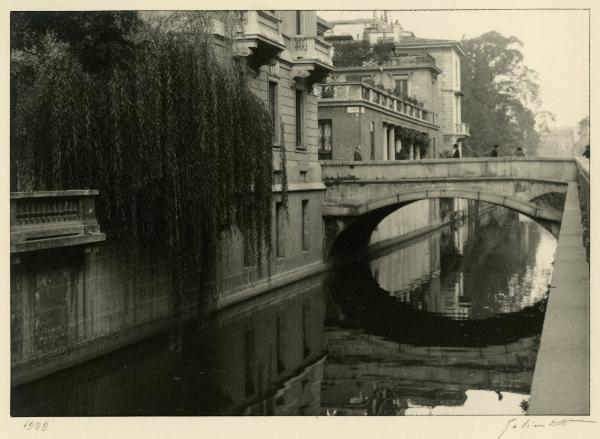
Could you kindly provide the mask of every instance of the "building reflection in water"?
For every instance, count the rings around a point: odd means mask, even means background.
[[[468,219],[462,220],[423,239],[374,255],[369,262],[373,276],[381,287],[399,300],[418,309],[459,319],[487,318],[500,313],[511,313],[532,305],[544,297],[550,283],[552,262],[556,241],[551,234],[537,224],[514,212],[501,208],[493,208],[482,216],[477,223]]]
[[[323,343],[323,328],[324,312],[322,280],[312,279],[228,309],[204,325],[190,323],[171,332],[71,369],[13,389],[11,393],[11,415],[16,416],[91,416],[174,415],[298,415],[318,413],[325,347]]]
[[[499,211],[475,218],[467,218],[459,224],[378,253],[366,259],[231,307],[215,316],[177,327],[172,331],[45,378],[10,389],[12,416],[261,415],[370,414],[377,415],[436,413],[521,413],[520,403],[527,400],[543,321],[543,299],[550,276],[554,239],[535,223],[519,221],[514,215]]]
[[[334,278],[330,283],[332,308],[328,306],[326,333],[328,356],[325,366],[322,395],[322,414],[400,415],[405,414],[521,414],[526,406],[537,354],[556,240],[540,226],[506,209],[492,208],[477,218],[467,217],[452,226],[387,250],[378,251],[366,261],[376,284],[372,285],[351,276],[361,270],[359,264],[345,271],[346,280]],[[488,336],[480,339],[478,331],[488,332]],[[369,304],[376,301],[382,302],[378,308]],[[428,322],[418,326],[419,318]],[[351,291],[363,288],[359,294]]]

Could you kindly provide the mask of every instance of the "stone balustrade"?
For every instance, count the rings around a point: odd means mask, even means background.
[[[105,234],[100,232],[100,228],[95,215],[95,201],[98,191],[92,190],[68,190],[66,191],[48,191],[11,193],[10,200],[11,224],[11,254],[68,246],[89,244],[106,240]]]
[[[400,115],[421,121],[425,121],[431,123],[435,123],[435,117],[434,112],[429,111],[407,99],[398,97],[364,83],[358,82],[339,82],[341,83],[321,84],[314,86],[316,96],[322,100],[327,102],[336,100],[345,101],[357,101],[368,102],[372,104],[386,109]]]

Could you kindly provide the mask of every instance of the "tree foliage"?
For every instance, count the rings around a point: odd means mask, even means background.
[[[373,45],[367,40],[352,40],[350,41],[332,41],[334,49],[333,62],[334,66],[339,67],[361,66],[366,63],[374,63],[381,65],[388,61],[394,49],[394,44],[389,42],[379,42]]]
[[[476,38],[461,41],[466,53],[461,65],[461,80],[464,94],[462,110],[463,118],[471,124],[471,137],[463,144],[463,153],[467,156],[487,156],[495,143],[500,144],[501,154],[510,155],[520,146],[532,156],[539,141],[539,136],[536,130],[536,115],[532,109],[539,107],[539,89],[535,72],[525,65],[521,51],[522,43],[515,36],[505,37],[496,32],[489,32]]]
[[[109,74],[114,66],[123,64],[131,56],[134,45],[128,37],[143,25],[135,11],[85,12],[40,12],[11,12],[11,48],[19,50],[29,50],[40,47],[48,34],[53,35],[56,40],[67,43],[69,52],[79,60],[84,70],[98,74],[103,73]]]
[[[47,33],[31,47],[11,50],[11,191],[99,188],[98,213],[100,222],[111,238],[122,243],[133,258],[146,254],[164,253],[171,262],[178,293],[182,294],[185,275],[194,272],[207,282],[213,279],[217,245],[224,233],[240,231],[249,241],[259,267],[265,255],[271,256],[271,223],[273,194],[272,123],[264,103],[252,93],[248,86],[249,73],[244,60],[233,58],[228,44],[218,46],[212,35],[210,17],[202,16],[194,21],[195,31],[173,32],[171,27],[144,25],[129,41],[136,41],[127,60],[112,65],[109,71],[96,72],[88,68],[69,42],[57,40],[55,33]],[[199,291],[207,291],[205,285],[197,285]]]

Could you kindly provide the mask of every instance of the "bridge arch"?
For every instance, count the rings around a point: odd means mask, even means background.
[[[367,248],[370,237],[374,229],[383,219],[394,211],[413,202],[427,199],[456,198],[480,201],[504,207],[528,216],[550,231],[554,236],[558,235],[562,212],[556,208],[538,205],[534,202],[475,188],[450,188],[444,188],[411,190],[368,200],[358,204],[348,204],[326,205],[323,213],[325,225],[325,257],[356,254]]]

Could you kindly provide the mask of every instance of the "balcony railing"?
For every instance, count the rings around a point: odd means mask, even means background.
[[[463,123],[459,123],[455,124],[455,133],[458,135],[470,136],[470,125],[467,123],[461,122]]]
[[[263,36],[278,43],[283,44],[283,40],[281,32],[281,19],[275,15],[265,10],[248,10],[246,11],[240,11],[240,20],[242,24],[242,31],[239,32],[240,36]]]
[[[95,214],[95,201],[98,191],[89,190],[71,191],[31,192],[19,192],[11,193],[10,201],[11,225],[11,253],[19,253],[29,251],[68,246],[88,244],[105,240],[105,234],[101,233]]]
[[[369,102],[399,115],[406,116],[431,123],[435,123],[435,116],[434,112],[429,111],[406,100],[380,90],[361,82],[345,82],[343,83],[321,84],[314,86],[315,93],[319,98],[325,101],[330,100],[357,101]]]
[[[325,64],[330,65],[332,64],[332,45],[324,41],[317,37],[311,36],[295,36],[291,38],[291,44],[290,48],[292,53],[292,57],[294,60],[299,59],[315,59]]]

